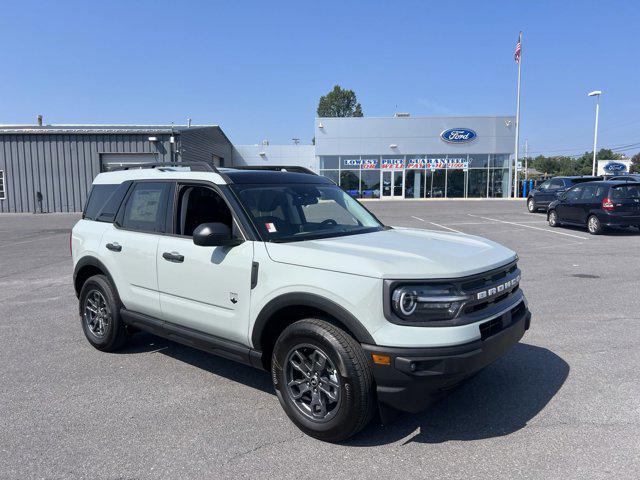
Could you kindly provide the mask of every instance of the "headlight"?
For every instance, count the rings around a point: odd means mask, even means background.
[[[391,302],[394,313],[403,320],[414,321],[447,320],[455,317],[458,313],[463,303],[471,298],[465,295],[461,295],[456,292],[453,286],[447,285],[405,285],[394,289],[391,296]]]

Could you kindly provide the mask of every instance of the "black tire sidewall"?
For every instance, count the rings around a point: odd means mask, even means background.
[[[83,332],[91,345],[98,349],[107,351],[117,348],[122,341],[123,330],[124,328],[119,313],[119,303],[113,288],[107,278],[102,275],[96,275],[88,279],[82,287],[79,299],[80,311],[80,320]],[[84,309],[87,296],[94,290],[98,290],[104,297],[111,315],[111,321],[108,326],[106,334],[101,338],[95,336],[87,327],[84,317]]]
[[[362,394],[370,394],[362,391],[363,387],[360,383],[353,362],[336,337],[329,330],[325,330],[317,325],[303,321],[294,323],[284,331],[276,343],[273,354],[272,365],[272,376],[277,395],[283,408],[291,420],[306,433],[319,439],[328,440],[346,437],[342,432],[350,432],[356,429],[358,418],[359,399]],[[288,394],[286,390],[284,368],[284,363],[291,349],[300,344],[308,344],[318,347],[328,356],[338,370],[341,389],[341,396],[339,410],[333,418],[326,422],[315,422],[302,414]],[[370,368],[367,364],[362,368]]]

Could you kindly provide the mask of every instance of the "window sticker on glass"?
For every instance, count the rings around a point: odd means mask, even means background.
[[[273,233],[277,231],[277,230],[274,223],[268,222],[266,223],[265,224],[266,228],[269,233]]]

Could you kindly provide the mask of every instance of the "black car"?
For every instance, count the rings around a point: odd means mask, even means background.
[[[625,175],[617,175],[610,178],[605,178],[608,180],[618,180],[628,182],[640,182],[640,174],[627,174]]]
[[[549,225],[555,227],[565,224],[569,225],[586,226],[590,234],[599,234],[607,227],[627,227],[634,226],[640,229],[640,182],[615,181],[607,180],[582,183],[560,194],[558,199],[549,205],[547,215]]]
[[[602,180],[602,177],[584,176],[565,176],[561,177],[555,177],[544,182],[536,188],[530,191],[527,197],[527,208],[530,213],[536,212],[540,209],[546,209],[550,203],[556,200],[558,195],[579,183],[588,182],[596,180]]]

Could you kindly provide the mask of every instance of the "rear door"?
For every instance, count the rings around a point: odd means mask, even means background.
[[[583,186],[582,194],[579,203],[580,207],[577,213],[576,222],[582,224],[586,224],[587,219],[591,212],[599,208],[601,204],[601,198],[603,187],[596,184],[587,184]]]
[[[167,182],[136,182],[130,189],[119,211],[115,221],[103,234],[100,248],[101,258],[115,281],[123,305],[129,310],[160,318],[160,305],[157,280],[156,257],[159,239],[164,226],[168,187]]]

